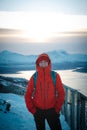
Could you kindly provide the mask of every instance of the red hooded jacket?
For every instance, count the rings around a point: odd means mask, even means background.
[[[48,55],[46,54],[42,54],[37,58],[36,63],[36,68],[38,72],[38,75],[36,84],[36,88],[35,93],[33,98],[32,99],[32,95],[34,91],[34,82],[33,75],[30,79],[28,85],[27,90],[25,94],[25,99],[26,105],[29,111],[33,114],[35,114],[36,110],[36,108],[40,108],[40,109],[44,110],[52,108],[55,108],[56,112],[59,113],[63,104],[65,95],[64,90],[60,77],[58,73],[56,75],[56,91],[58,92],[58,96],[55,95],[55,89],[53,81],[51,75],[51,61]],[[39,66],[39,63],[41,60],[45,60],[49,62],[49,65],[47,67],[43,68]]]

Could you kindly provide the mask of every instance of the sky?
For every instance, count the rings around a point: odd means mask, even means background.
[[[66,50],[67,52],[74,53],[87,53],[87,4],[87,0],[42,0],[13,0],[0,0],[0,51],[4,50],[8,50],[18,52],[24,54],[35,54],[49,51],[54,50]]]

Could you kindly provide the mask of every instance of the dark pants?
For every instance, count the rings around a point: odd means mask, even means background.
[[[51,129],[52,130],[62,130],[59,117],[54,108],[46,110],[37,109],[37,111],[34,116],[35,121],[37,130],[45,130],[45,119],[46,119]]]

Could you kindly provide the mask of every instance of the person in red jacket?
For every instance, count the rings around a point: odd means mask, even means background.
[[[28,85],[27,90],[25,94],[25,99],[26,105],[30,113],[31,112],[34,116],[34,118],[36,125],[37,130],[45,130],[45,119],[46,119],[51,129],[52,130],[62,130],[60,121],[59,116],[59,114],[61,110],[64,100],[65,94],[64,89],[62,84],[61,79],[58,73],[56,75],[56,89],[57,95],[56,97],[55,90],[55,89],[51,74],[51,61],[48,55],[44,53],[40,55],[39,56],[36,61],[36,69],[38,73],[37,79],[36,82],[36,90],[33,89],[35,89],[34,84],[34,74],[30,79]]]

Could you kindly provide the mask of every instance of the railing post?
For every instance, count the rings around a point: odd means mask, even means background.
[[[71,121],[70,122],[71,126],[71,130],[75,130],[76,129],[75,126],[75,116],[76,112],[75,111],[75,91],[73,89],[71,92],[71,111],[70,109],[71,113],[70,111],[71,115]]]
[[[80,117],[81,119],[80,113],[81,115],[80,110],[81,105],[80,100],[80,95],[77,91],[77,117],[76,115],[77,121],[77,130],[80,130]]]
[[[86,128],[86,124],[85,120],[86,122],[85,117],[86,119],[85,114],[85,100],[81,95],[81,116],[80,120],[81,118],[80,124],[81,122],[81,130],[84,130],[82,129],[87,130]]]
[[[66,88],[65,91],[66,91],[66,95],[65,100],[64,108],[65,118],[67,122],[68,120],[68,115],[67,114],[68,110],[67,112],[68,108],[68,88]]]

